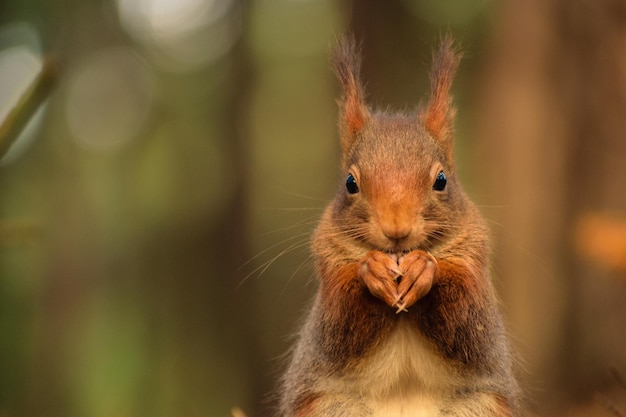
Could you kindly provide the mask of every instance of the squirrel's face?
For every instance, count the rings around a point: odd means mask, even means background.
[[[452,226],[451,222],[454,217],[455,194],[458,188],[453,171],[446,161],[445,154],[438,145],[414,119],[387,117],[370,124],[364,131],[345,164],[345,181],[340,190],[338,212],[342,226],[355,241],[367,247],[392,253],[401,253],[417,249],[428,250],[444,237]]]
[[[429,250],[448,237],[459,223],[465,201],[454,174],[452,149],[454,110],[450,93],[453,78],[461,57],[454,49],[451,38],[445,38],[433,61],[430,98],[414,116],[393,115],[373,112],[364,100],[365,92],[360,80],[361,61],[358,48],[350,39],[341,40],[333,52],[333,63],[342,88],[339,116],[340,137],[343,154],[344,181],[335,201],[333,223],[345,236],[369,250],[376,249],[393,253],[407,252],[416,249]]]

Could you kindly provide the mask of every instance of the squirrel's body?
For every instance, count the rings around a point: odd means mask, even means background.
[[[347,179],[324,214],[314,235],[312,248],[320,281],[320,285],[283,382],[281,412],[284,417],[346,417],[515,416],[517,411],[517,386],[512,375],[510,354],[489,273],[487,229],[478,211],[462,190],[456,178],[452,149],[452,124],[454,113],[449,96],[450,85],[459,60],[450,40],[446,38],[436,58],[433,71],[431,97],[426,107],[414,116],[372,113],[364,102],[359,76],[360,61],[354,44],[345,40],[335,49],[334,63],[344,91],[340,123],[343,154],[343,174]]]

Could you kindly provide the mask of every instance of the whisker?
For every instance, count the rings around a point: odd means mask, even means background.
[[[309,254],[299,265],[294,271],[284,285],[280,295],[284,295],[285,292],[289,284],[294,278],[299,271],[313,258],[313,254]]]
[[[310,200],[323,202],[326,204],[325,205],[329,203],[329,200],[324,198],[315,197],[304,195],[298,193],[290,192],[284,192],[288,195]]]
[[[272,245],[258,253],[249,259],[239,267],[239,270],[243,269],[247,265],[256,259],[260,256],[277,247],[288,242],[298,238],[301,238],[310,234],[310,232],[305,232],[299,233],[282,240]]]
[[[243,278],[236,287],[237,290],[254,275],[258,273],[258,277],[262,276],[267,269],[273,264],[281,257],[286,254],[303,247],[307,246],[309,243],[309,239],[305,239],[294,243],[290,245],[286,248],[281,250],[278,254],[271,258],[267,261],[258,266]]]
[[[511,205],[476,205],[477,208],[509,208],[514,207]]]
[[[270,231],[263,233],[262,236],[265,236],[273,234],[284,231],[290,230],[299,227],[312,225],[317,224],[318,220],[318,216],[312,216],[301,220],[289,226],[287,226]]]
[[[323,210],[323,208],[317,207],[286,207],[280,208],[269,208],[265,210],[278,211],[287,211],[291,212],[291,211],[295,212],[300,211],[318,211],[318,212]]]

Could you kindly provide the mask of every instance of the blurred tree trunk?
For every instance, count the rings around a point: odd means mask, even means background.
[[[583,218],[589,213],[626,213],[626,195],[623,190],[626,179],[626,58],[626,3],[610,0],[534,1],[498,3],[494,19],[493,36],[482,77],[474,95],[477,101],[473,136],[477,141],[475,164],[488,195],[482,197],[488,217],[495,220],[493,229],[496,240],[495,274],[502,288],[503,300],[512,324],[512,330],[528,372],[530,396],[549,407],[575,398],[581,401],[608,382],[610,365],[626,368],[625,280],[614,279],[619,272],[580,258],[587,251],[584,241],[575,247],[574,241]]]
[[[349,1],[352,7],[351,14],[352,20],[348,30],[363,46],[363,78],[366,84],[366,91],[371,105],[376,108],[379,104],[397,109],[414,108],[421,96],[420,87],[425,91],[428,84],[427,64],[431,48],[432,27],[426,24],[415,25],[415,16],[408,12],[402,1],[394,0],[383,2],[373,0]]]

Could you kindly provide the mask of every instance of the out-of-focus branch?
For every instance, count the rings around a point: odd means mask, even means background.
[[[52,56],[46,56],[43,61],[43,65],[39,74],[22,95],[17,103],[11,110],[4,120],[0,122],[0,159],[6,154],[11,146],[15,141],[41,104],[47,99],[56,83],[58,72],[58,67],[57,60]]]

